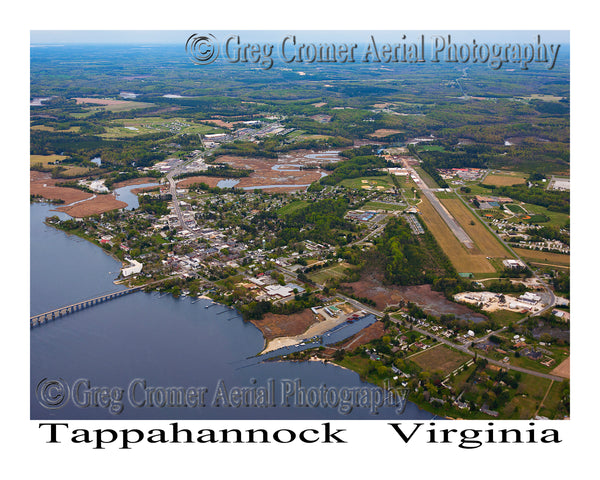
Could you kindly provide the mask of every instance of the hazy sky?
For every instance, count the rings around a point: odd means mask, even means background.
[[[451,33],[453,42],[470,42],[475,38],[478,42],[495,43],[525,43],[534,42],[539,33],[544,43],[558,43],[565,44],[569,43],[569,31],[552,31],[536,30],[520,31],[514,30],[494,31],[490,30],[474,31],[438,30],[434,31],[424,30],[400,30],[396,31],[372,30],[342,31],[293,30],[279,31],[254,31],[246,30],[224,31],[220,30],[198,31],[181,30],[177,31],[158,30],[154,31],[142,30],[133,31],[111,30],[31,30],[30,35],[31,44],[71,44],[108,43],[121,44],[125,43],[138,44],[183,44],[192,33],[213,33],[220,42],[232,34],[240,34],[243,41],[263,42],[267,41],[276,42],[281,40],[286,35],[294,33],[300,34],[303,41],[329,41],[362,43],[369,40],[369,35],[373,34],[377,41],[388,42],[396,42],[401,41],[401,35],[406,33],[407,41],[415,40],[421,34],[425,35],[426,41],[434,34],[446,35]]]

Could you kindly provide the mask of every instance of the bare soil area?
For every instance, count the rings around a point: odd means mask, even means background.
[[[401,301],[415,303],[427,313],[437,316],[444,314],[453,314],[458,318],[466,320],[481,321],[488,319],[484,316],[474,312],[465,306],[457,304],[446,299],[442,293],[431,290],[431,286],[427,284],[414,286],[404,286],[384,285],[382,281],[383,277],[375,273],[366,274],[357,282],[342,284],[342,286],[351,288],[355,295],[368,298],[374,301],[378,309],[382,310],[389,306],[398,305]]]
[[[225,128],[230,129],[232,129],[236,126],[232,123],[226,122],[220,119],[208,119],[204,120],[200,120],[199,123],[201,123],[209,125],[216,125],[216,126]]]
[[[353,335],[337,347],[348,351],[352,351],[361,346],[383,336],[385,330],[382,322],[377,321]]]
[[[400,133],[403,131],[391,129],[378,129],[370,135],[371,137],[378,138],[384,138],[388,136]]]
[[[304,170],[300,169],[301,166],[314,165],[318,165],[325,160],[317,158],[307,158],[295,151],[295,155],[287,155],[277,159],[270,159],[239,157],[226,155],[219,157],[217,161],[226,163],[235,168],[251,169],[254,172],[248,177],[242,177],[236,187],[240,188],[270,186],[276,186],[268,190],[284,191],[289,190],[305,190],[307,186],[321,178],[321,169],[316,169]],[[286,188],[279,188],[280,185]]]
[[[561,363],[549,373],[565,378],[569,379],[570,377],[570,357],[569,357]]]
[[[260,320],[250,320],[262,333],[267,343],[277,337],[292,336],[299,335],[306,331],[311,325],[317,322],[314,314],[309,308],[304,311],[290,315],[281,315],[269,313]]]

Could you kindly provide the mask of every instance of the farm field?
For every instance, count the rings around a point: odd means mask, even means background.
[[[30,166],[38,165],[40,164],[44,167],[54,166],[54,162],[63,160],[69,157],[66,156],[53,154],[55,155],[30,155]]]
[[[482,183],[487,185],[502,186],[511,186],[517,184],[522,184],[526,182],[526,178],[523,174],[514,172],[503,172],[498,174],[496,173],[492,173],[488,174]]]
[[[61,132],[79,132],[81,127],[77,126],[73,126],[68,129],[62,130],[58,130],[54,127],[53,126],[41,125],[31,125],[31,130],[41,131],[56,132],[54,131]]]
[[[570,378],[570,356],[551,371],[552,374],[566,378]]]
[[[530,261],[533,263],[540,264],[557,265],[569,268],[570,264],[570,255],[546,252],[535,250],[517,248],[512,249],[520,256],[526,260]]]
[[[60,161],[70,158],[66,156],[53,154],[55,155],[30,155],[30,168],[40,164],[45,169],[52,169],[60,165],[62,176],[67,177],[75,177],[87,174],[91,169],[87,167],[77,166],[79,165],[60,164],[54,165],[54,162]]]
[[[452,199],[442,199],[441,202],[455,218],[466,232],[479,248],[484,255],[491,257],[497,257],[506,258],[510,256],[506,249],[503,246],[472,213],[458,198]]]
[[[423,369],[430,372],[437,371],[442,371],[446,375],[450,373],[459,367],[464,363],[470,359],[470,357],[464,354],[449,348],[441,344],[437,346],[430,348],[421,353],[418,353],[410,357],[410,360]]]
[[[471,253],[466,250],[454,235],[446,224],[427,199],[424,196],[418,206],[429,229],[458,272],[483,273],[490,273],[495,272],[495,269],[483,253]]]

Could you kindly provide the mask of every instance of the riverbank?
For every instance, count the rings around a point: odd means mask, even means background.
[[[305,340],[316,336],[320,336],[324,334],[328,331],[345,322],[346,320],[345,316],[341,316],[336,318],[331,318],[320,321],[316,319],[303,333],[296,335],[291,335],[274,338],[266,343],[265,349],[260,353],[263,354],[285,347],[300,344]]]
[[[92,237],[79,232],[68,231],[64,229],[60,228],[56,225],[47,221],[42,222],[46,225],[64,233],[68,236],[74,236],[82,239],[87,241],[95,246],[99,247],[102,252],[109,256],[113,259],[121,264],[121,267],[126,267],[128,264],[111,252],[103,248],[101,244],[96,240]],[[117,283],[117,280],[113,281],[114,284],[123,284],[121,283]]]

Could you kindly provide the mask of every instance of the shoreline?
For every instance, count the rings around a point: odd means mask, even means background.
[[[315,322],[308,327],[303,333],[297,335],[276,337],[270,340],[266,341],[264,349],[258,354],[261,355],[289,346],[297,345],[310,338],[321,335],[341,324],[348,320],[344,317],[336,318]]]
[[[84,236],[74,233],[68,232],[44,220],[43,223],[45,225],[63,233],[68,236],[74,236],[81,239],[86,241],[97,247],[105,254],[109,256],[119,263],[121,266],[119,270],[127,265],[127,264],[120,259],[114,254],[106,250],[96,243],[88,238]],[[113,280],[113,284],[120,284],[117,276],[115,280]]]

